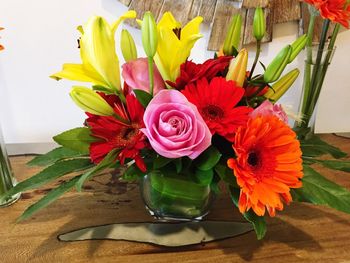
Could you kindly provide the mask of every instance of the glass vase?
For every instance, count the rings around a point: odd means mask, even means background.
[[[2,134],[1,127],[0,128],[0,207],[4,207],[8,206],[12,204],[18,200],[20,196],[20,193],[10,197],[5,197],[5,193],[11,189],[12,188],[13,188],[16,183],[16,181],[13,175],[11,167],[6,150],[5,145]]]
[[[215,198],[215,194],[209,185],[202,185],[194,181],[186,175],[180,174],[173,176],[167,176],[159,172],[146,175],[141,179],[140,186],[141,195],[147,208],[152,216],[161,221],[187,221],[200,220],[209,213],[210,209]]]
[[[295,125],[296,127],[303,128],[310,128],[310,133],[314,133],[315,115],[316,107],[324,82],[328,68],[333,58],[336,48],[337,47],[330,47],[327,43],[324,49],[320,49],[318,44],[314,44],[310,47],[306,47],[306,55],[305,64],[303,85],[301,101],[299,108],[299,112],[303,115],[303,121]]]

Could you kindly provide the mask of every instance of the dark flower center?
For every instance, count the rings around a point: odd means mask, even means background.
[[[181,28],[174,28],[173,31],[179,40],[180,40],[181,34]]]
[[[248,154],[248,160],[247,160],[249,165],[254,167],[258,166],[260,162],[258,153],[254,152],[252,152]]]
[[[128,127],[121,131],[121,138],[125,140],[129,140],[130,139],[137,133],[137,129],[136,129],[132,127]]]
[[[222,118],[224,116],[224,112],[220,107],[213,105],[209,105],[204,108],[203,109],[202,111],[205,117],[206,116],[208,119],[213,120],[214,120]]]

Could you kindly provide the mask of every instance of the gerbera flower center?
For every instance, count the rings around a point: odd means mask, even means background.
[[[180,40],[181,34],[181,28],[174,28],[173,31],[179,40]]]
[[[137,130],[133,127],[129,127],[127,128],[123,130],[122,130],[121,134],[121,138],[125,140],[128,140],[134,136],[137,132]]]
[[[214,120],[222,118],[224,115],[224,111],[219,107],[215,105],[208,105],[202,109],[202,112],[204,116],[211,120]]]
[[[253,167],[256,167],[260,165],[260,161],[259,154],[256,152],[250,152],[248,155],[248,160],[247,160],[249,165]]]

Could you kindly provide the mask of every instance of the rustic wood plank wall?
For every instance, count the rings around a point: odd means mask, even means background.
[[[181,22],[183,25],[195,17],[199,15],[203,17],[205,23],[211,25],[211,32],[208,47],[209,50],[218,50],[222,44],[228,28],[229,22],[233,14],[240,12],[243,18],[242,35],[242,45],[250,44],[255,42],[252,32],[252,27],[255,8],[259,6],[264,8],[267,21],[267,32],[262,42],[267,42],[272,41],[273,31],[273,24],[300,20],[300,33],[306,32],[309,20],[309,15],[305,4],[301,4],[299,0],[118,0],[122,3],[126,5],[131,9],[137,12],[137,17],[141,19],[145,11],[150,10],[158,21],[165,11],[171,11],[177,20]],[[322,22],[320,18],[316,23],[315,32],[315,36],[314,40],[316,41],[322,27]],[[129,23],[133,26],[138,26],[135,21],[130,20]]]

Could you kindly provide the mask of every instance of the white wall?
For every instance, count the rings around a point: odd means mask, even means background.
[[[0,43],[6,45],[6,50],[0,53],[0,121],[2,125],[6,143],[49,142],[53,135],[70,128],[79,126],[83,123],[84,114],[70,100],[68,92],[73,82],[65,81],[56,82],[47,76],[59,70],[64,62],[79,62],[79,53],[76,40],[79,36],[76,26],[87,21],[91,15],[102,15],[112,22],[127,9],[116,0],[6,0],[1,0],[0,26],[7,28],[1,34],[2,38]],[[317,132],[350,132],[350,123],[349,119],[350,111],[350,82],[347,77],[349,70],[350,52],[349,54],[350,32],[344,32],[339,37],[338,48],[321,97],[317,118],[316,126]],[[267,64],[281,47],[295,39],[298,27],[296,23],[289,23],[274,26],[274,42],[264,45],[262,60]],[[208,28],[203,27],[205,37],[197,43],[192,56],[197,63],[211,57],[214,53],[206,51],[208,39]],[[290,92],[280,101],[297,109],[300,94],[301,78]],[[135,37],[140,54],[142,54],[140,35],[137,30],[128,28]],[[300,58],[289,67],[303,67],[303,59]],[[252,60],[254,55],[252,51],[250,55]]]

